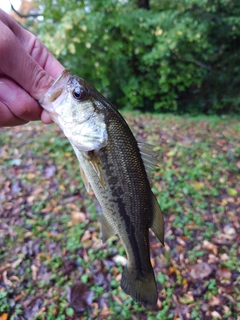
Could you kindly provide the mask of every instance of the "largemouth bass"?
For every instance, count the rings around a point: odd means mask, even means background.
[[[133,299],[147,307],[155,306],[158,296],[153,269],[150,262],[149,241],[149,227],[153,231],[162,244],[164,243],[164,222],[160,207],[152,192],[147,173],[155,163],[155,158],[149,145],[137,142],[126,122],[114,106],[109,103],[103,96],[84,80],[71,74],[68,70],[64,70],[39,102],[44,109],[48,111],[53,120],[58,124],[71,143],[78,159],[83,180],[88,191],[92,188],[101,206],[103,212],[101,226],[103,243],[113,235],[118,235],[124,246],[127,254],[128,262],[123,272],[121,280],[121,286],[124,292],[130,295]]]

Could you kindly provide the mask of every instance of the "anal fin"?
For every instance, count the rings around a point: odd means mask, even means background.
[[[113,227],[111,226],[109,222],[103,214],[101,224],[102,239],[103,244],[104,243],[112,236],[116,235],[116,232],[115,232]]]
[[[160,207],[153,193],[152,194],[152,201],[153,215],[153,219],[151,227],[150,227],[151,229],[162,244],[164,245],[164,221],[162,212]]]

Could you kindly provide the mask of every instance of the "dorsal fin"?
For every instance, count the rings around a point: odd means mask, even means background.
[[[149,181],[151,181],[152,177],[152,172],[156,167],[158,162],[157,159],[157,153],[152,149],[155,148],[151,145],[147,143],[143,142],[138,142],[138,145],[141,155],[148,177]]]

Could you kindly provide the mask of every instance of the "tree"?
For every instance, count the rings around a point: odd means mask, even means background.
[[[62,0],[38,0],[39,7],[43,10],[44,19],[37,24],[37,33],[42,40],[61,61],[68,68],[91,83],[112,101],[115,105],[133,109],[188,112],[207,112],[218,113],[230,111],[239,111],[239,95],[240,75],[239,71],[240,59],[240,3],[233,0],[190,0],[178,1],[138,0],[134,1],[122,0],[71,0],[67,2]]]

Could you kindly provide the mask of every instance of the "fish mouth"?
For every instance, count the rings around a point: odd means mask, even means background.
[[[45,109],[48,109],[44,106],[46,106],[54,101],[60,96],[63,91],[65,86],[69,79],[72,75],[70,71],[68,69],[64,69],[57,79],[56,79],[48,90],[44,95],[39,101],[40,105]]]
[[[64,69],[60,75],[58,77],[53,83],[51,87],[50,88],[50,89],[56,87],[54,86],[58,86],[62,84],[62,81],[64,85],[67,82],[66,79],[68,80],[68,79],[71,75],[71,74],[70,70],[66,69]]]

